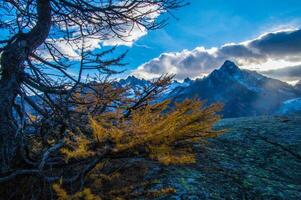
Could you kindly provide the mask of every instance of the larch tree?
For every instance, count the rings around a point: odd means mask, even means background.
[[[9,36],[0,41],[1,60],[0,99],[0,147],[1,171],[8,169],[13,158],[18,150],[20,132],[23,128],[21,122],[25,116],[21,106],[16,103],[17,96],[23,99],[41,115],[48,116],[55,110],[54,105],[50,105],[51,111],[42,108],[29,98],[29,92],[37,94],[43,93],[43,100],[48,104],[52,104],[49,96],[70,93],[70,87],[74,88],[82,83],[83,70],[96,70],[106,74],[114,72],[108,68],[114,65],[121,65],[120,61],[124,54],[112,59],[103,60],[102,57],[112,52],[90,53],[92,43],[100,40],[104,41],[113,38],[126,40],[132,29],[136,28],[143,29],[154,29],[163,26],[165,21],[155,21],[155,17],[162,13],[168,12],[172,9],[178,8],[185,5],[178,0],[5,0],[0,2],[0,25],[1,33]],[[73,49],[79,49],[78,54],[73,56],[73,60],[78,60],[80,70],[77,77],[71,74],[68,70],[74,62],[69,62],[71,56],[58,46],[61,42],[68,45]],[[17,120],[13,113],[14,109],[17,114],[21,120]]]
[[[211,128],[219,119],[217,112],[222,108],[218,103],[207,107],[197,100],[188,100],[178,103],[167,101],[157,103],[156,99],[172,80],[172,76],[166,75],[154,80],[144,88],[136,91],[129,91],[129,86],[121,86],[110,76],[120,72],[116,66],[124,66],[123,59],[127,53],[115,54],[116,47],[103,49],[99,48],[99,42],[110,43],[117,40],[126,43],[133,39],[130,34],[135,30],[145,31],[159,28],[166,24],[166,20],[155,20],[158,16],[187,4],[180,0],[5,0],[0,3],[0,30],[6,38],[0,40],[0,62],[0,153],[1,164],[0,174],[0,195],[6,199],[134,199],[139,197],[150,198],[174,192],[172,188],[151,189],[153,178],[146,178],[147,170],[155,163],[163,165],[195,163],[196,159],[192,143],[221,134]],[[97,72],[99,76],[85,77],[87,71]],[[76,75],[72,69],[77,69]]]

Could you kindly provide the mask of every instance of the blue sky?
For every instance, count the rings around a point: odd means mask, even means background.
[[[218,47],[226,43],[235,43],[253,39],[264,33],[290,28],[298,28],[301,24],[301,0],[254,0],[250,1],[244,0],[191,0],[191,5],[172,12],[179,20],[171,18],[167,26],[160,30],[151,31],[145,36],[136,41],[130,49],[127,59],[129,63],[127,69],[131,70],[165,52],[179,52],[185,49],[193,49],[199,46],[202,46],[207,48]],[[125,49],[125,47],[120,48]]]
[[[154,57],[159,56],[161,52],[180,51],[184,49],[191,49],[200,46],[204,46],[208,48],[221,45],[225,43],[245,41],[255,37],[260,34],[284,27],[299,26],[301,23],[301,1],[299,0],[234,0],[191,0],[191,5],[180,9],[172,13],[180,20],[170,19],[168,25],[162,29],[150,32],[145,36],[136,42],[130,51],[128,58],[130,62],[130,68],[134,68]],[[150,48],[138,47],[144,45]]]
[[[86,41],[96,51],[104,49],[108,46],[118,44],[118,52],[130,50],[124,62],[130,63],[125,67],[126,72],[120,76],[132,74],[141,78],[154,78],[166,73],[176,74],[176,79],[180,80],[187,77],[196,78],[209,74],[213,70],[217,68],[227,59],[234,61],[241,67],[272,75],[276,73],[279,79],[289,82],[297,82],[301,77],[292,74],[301,74],[301,0],[187,0],[192,4],[172,12],[176,19],[167,14],[157,15],[151,18],[159,18],[169,17],[168,25],[161,29],[152,31],[148,31],[135,26],[128,37],[128,42],[114,38],[107,40],[102,40],[97,38]],[[78,44],[65,43],[63,38],[57,38],[51,42],[66,56],[78,61]],[[69,71],[76,76],[78,70],[77,64]],[[84,75],[96,73],[87,70]],[[0,32],[1,37],[4,38],[4,32]],[[281,73],[276,71],[281,68]],[[47,52],[44,56],[47,58]]]

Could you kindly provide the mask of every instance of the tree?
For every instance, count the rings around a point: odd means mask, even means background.
[[[111,38],[126,40],[128,35],[134,28],[155,29],[164,25],[166,21],[155,21],[154,16],[185,5],[181,0],[40,0],[6,0],[0,3],[0,12],[6,17],[1,17],[0,27],[11,36],[1,41],[0,117],[0,145],[1,153],[0,189],[1,197],[8,199],[51,199],[55,197],[59,199],[131,199],[138,197],[152,197],[173,192],[173,188],[162,188],[158,190],[150,187],[154,180],[146,175],[149,167],[159,163],[161,165],[194,163],[196,158],[192,146],[192,142],[198,142],[204,138],[215,136],[220,133],[212,130],[212,126],[220,117],[216,114],[221,107],[218,103],[205,108],[199,100],[187,100],[181,103],[167,101],[156,103],[155,99],[165,89],[173,77],[168,75],[160,77],[141,90],[134,91],[134,97],[128,94],[130,87],[120,87],[116,81],[107,78],[118,71],[111,66],[122,66],[125,53],[112,57],[115,47],[102,51],[92,51],[95,39],[107,40]],[[84,70],[96,70],[100,76],[94,79],[83,78]],[[73,56],[57,45],[61,43],[67,44],[76,52]],[[75,77],[69,69],[73,67],[78,67],[78,73]],[[27,112],[25,104],[35,110]]]
[[[91,117],[73,132],[67,128],[65,135],[51,141],[47,148],[43,147],[43,138],[37,134],[32,140],[28,160],[33,163],[29,169],[23,168],[12,172],[0,178],[0,183],[7,183],[0,188],[2,196],[8,199],[27,199],[31,198],[44,199],[49,199],[53,196],[52,191],[58,199],[133,199],[140,198],[149,199],[174,192],[172,188],[160,188],[152,187],[155,175],[148,174],[149,169],[156,168],[156,162],[162,165],[179,164],[190,164],[195,163],[196,159],[192,144],[208,137],[214,137],[221,132],[212,130],[212,126],[220,118],[215,114],[220,108],[219,103],[205,108],[199,100],[186,100],[180,103],[176,103],[173,109],[169,108],[170,101],[166,101],[141,107],[132,111],[129,117],[125,116],[122,108]],[[19,189],[15,191],[16,185]],[[32,184],[24,184],[29,182]]]
[[[41,115],[48,118],[58,111],[51,98],[52,95],[65,95],[63,99],[68,99],[72,91],[84,82],[82,76],[84,70],[96,70],[104,74],[111,74],[115,72],[109,66],[122,65],[121,60],[124,54],[112,59],[104,59],[103,57],[112,52],[114,49],[99,53],[91,53],[91,42],[97,38],[104,40],[112,38],[126,39],[131,29],[135,27],[143,29],[152,29],[159,28],[165,24],[165,20],[155,22],[154,17],[161,13],[168,12],[172,9],[179,8],[185,4],[178,0],[61,0],[5,0],[0,3],[1,18],[0,23],[0,29],[10,36],[0,41],[1,60],[0,99],[0,147],[1,171],[5,171],[10,168],[11,163],[21,144],[21,136],[26,115],[23,104],[19,105],[16,101],[16,96],[26,102]],[[78,57],[79,68],[78,77],[73,76],[68,70],[74,63],[64,51],[56,46],[57,43],[65,43],[74,48],[79,48]],[[37,94],[50,109],[46,109],[37,104],[29,98],[29,94]]]

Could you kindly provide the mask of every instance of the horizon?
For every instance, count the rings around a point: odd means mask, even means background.
[[[215,70],[220,70],[226,62],[230,62],[232,63],[241,70],[246,70],[259,73],[261,75],[268,78],[278,80],[288,84],[292,86],[294,86],[300,82],[301,82],[301,78],[299,81],[299,79],[295,81],[283,81],[275,77],[267,75],[268,74],[262,73],[261,73],[255,70],[249,69],[244,68],[238,65],[233,61],[229,60],[225,60],[223,64],[221,66],[217,67],[211,72],[210,73],[205,75],[201,77],[197,77],[193,78],[187,77],[183,79],[180,80],[174,79],[173,82],[177,82],[182,83],[187,79],[195,81],[196,80],[202,79],[207,77]],[[128,76],[117,78],[118,81],[122,80],[126,80],[127,78],[132,77],[142,80],[144,80],[148,81],[153,79],[147,79],[143,77],[136,76],[135,74],[129,74]],[[280,69],[284,69],[286,68],[282,68]]]

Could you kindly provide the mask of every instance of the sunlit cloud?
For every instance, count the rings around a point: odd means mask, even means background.
[[[211,72],[222,65],[225,60],[231,60],[237,63],[242,68],[251,70],[262,71],[282,69],[288,67],[292,67],[297,65],[301,65],[301,29],[289,29],[279,30],[263,34],[254,39],[237,43],[228,43],[221,46],[208,49],[204,47],[198,47],[192,50],[184,50],[181,52],[174,52],[161,54],[159,57],[152,60],[139,66],[132,74],[139,77],[146,78],[154,78],[166,73],[175,73],[177,79],[181,80],[187,77],[194,78],[200,77]]]
[[[67,57],[71,60],[76,60],[80,59],[80,53],[81,45],[84,43],[86,50],[94,50],[106,46],[123,46],[132,47],[134,43],[142,37],[147,35],[148,31],[145,27],[134,22],[124,23],[122,20],[117,30],[112,31],[108,30],[108,31],[105,35],[101,32],[97,33],[90,37],[86,37],[84,41],[80,37],[80,31],[76,29],[76,26],[70,28],[68,29],[72,29],[73,35],[68,40],[57,36],[57,38],[51,39],[47,39],[46,42],[52,45],[61,53],[66,57]],[[132,11],[132,17],[139,16],[143,13],[147,13],[144,18],[151,24],[163,13],[159,11],[159,5],[153,4],[145,4],[147,5],[142,5],[136,8]],[[52,60],[52,57],[43,44],[38,50],[44,59]],[[59,31],[64,32],[64,24],[62,24],[58,27],[62,30],[53,30],[55,35],[59,35]],[[120,4],[127,4],[127,1],[121,1]]]

